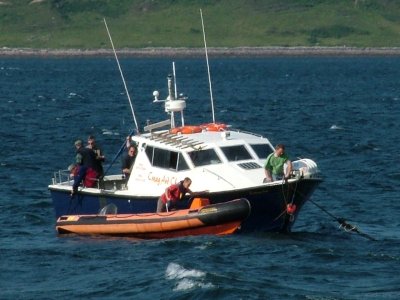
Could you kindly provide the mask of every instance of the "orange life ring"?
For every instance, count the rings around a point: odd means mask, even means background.
[[[202,128],[208,131],[224,131],[229,127],[225,124],[221,123],[207,123],[209,124],[205,124],[201,125]]]
[[[170,129],[170,133],[175,134],[181,133],[184,134],[189,134],[198,133],[202,132],[203,129],[199,126],[184,126],[180,127],[177,127]]]
[[[181,127],[174,127],[176,128],[171,128],[169,131],[170,133],[175,134],[179,133],[181,129]]]

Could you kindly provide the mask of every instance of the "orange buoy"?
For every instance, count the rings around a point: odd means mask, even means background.
[[[295,213],[296,209],[296,205],[294,204],[287,204],[287,213],[291,215]]]

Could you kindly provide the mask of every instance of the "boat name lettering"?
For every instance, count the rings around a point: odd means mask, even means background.
[[[175,184],[177,181],[176,177],[173,176],[171,177],[164,175],[165,176],[160,176],[154,175],[151,171],[148,176],[148,180],[154,182],[152,183],[156,183],[158,185],[168,185]]]

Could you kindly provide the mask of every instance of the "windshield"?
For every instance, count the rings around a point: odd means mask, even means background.
[[[245,147],[244,145],[237,145],[235,146],[221,147],[222,152],[223,152],[226,157],[228,161],[236,161],[252,159],[251,155]]]
[[[193,151],[189,153],[188,153],[195,167],[200,166],[208,165],[217,164],[221,163],[221,161],[214,149],[209,149],[205,150]]]
[[[267,144],[253,144],[251,145],[250,145],[254,151],[260,159],[266,159],[269,154],[273,151],[269,145]]]
[[[182,153],[154,147],[152,146],[146,146],[146,153],[149,160],[152,165],[153,166],[170,170],[180,171],[189,169],[189,168],[182,154]]]

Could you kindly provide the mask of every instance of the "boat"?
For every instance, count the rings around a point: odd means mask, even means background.
[[[169,211],[170,212],[131,214],[116,214],[117,208],[112,204],[103,208],[100,214],[92,215],[68,215],[59,217],[56,224],[56,229],[59,234],[101,235],[131,237],[145,239],[154,239],[201,235],[225,235],[234,233],[240,228],[241,222],[247,218],[250,213],[251,208],[248,200],[243,198],[216,204],[209,204],[209,200],[205,198],[194,198],[189,209]]]
[[[264,176],[264,165],[267,157],[274,149],[269,139],[260,135],[234,128],[228,124],[214,122],[195,125],[185,125],[183,111],[186,107],[186,98],[175,97],[174,76],[167,76],[169,95],[164,101],[165,111],[170,115],[169,119],[145,126],[143,132],[131,136],[131,143],[137,144],[137,156],[133,165],[129,179],[120,174],[107,174],[93,187],[80,187],[75,195],[71,197],[73,180],[66,169],[55,172],[49,187],[55,211],[56,218],[66,215],[77,215],[96,214],[107,205],[112,204],[118,208],[118,212],[124,214],[155,213],[158,199],[168,186],[175,184],[187,176],[193,180],[191,190],[196,191],[208,190],[203,196],[209,198],[211,204],[223,203],[230,199],[247,198],[252,208],[250,215],[241,225],[241,231],[290,231],[304,204],[322,180],[317,164],[313,160],[305,158],[292,161],[292,176],[286,181],[263,182]],[[188,196],[178,203],[178,209],[188,209],[191,203]],[[181,124],[176,125],[175,115],[181,113]],[[159,102],[159,92],[153,92],[155,102]]]
[[[264,165],[269,154],[274,151],[274,147],[267,137],[240,129],[223,122],[217,122],[215,118],[208,58],[206,54],[212,109],[212,121],[196,124],[187,124],[183,114],[188,98],[177,92],[175,65],[173,63],[172,74],[167,76],[167,97],[161,100],[159,91],[153,91],[154,103],[163,103],[168,118],[145,126],[142,131],[139,127],[133,110],[128,91],[126,91],[131,106],[136,132],[130,136],[130,143],[136,145],[137,154],[129,179],[119,173],[107,174],[98,180],[94,187],[81,186],[75,195],[70,197],[73,182],[68,171],[64,170],[56,171],[49,186],[56,217],[67,215],[97,214],[105,206],[112,204],[118,208],[118,212],[124,214],[152,213],[156,211],[158,198],[168,186],[175,184],[186,177],[192,178],[192,191],[208,191],[203,195],[197,196],[209,198],[211,204],[224,203],[230,199],[247,198],[252,208],[250,215],[241,225],[241,232],[268,231],[290,232],[303,206],[323,180],[316,162],[306,157],[292,161],[292,170],[290,179],[270,182],[264,182]],[[190,199],[187,195],[179,204],[178,209],[189,209]],[[123,81],[125,82],[114,47],[113,49]],[[124,143],[118,154],[124,149]]]

